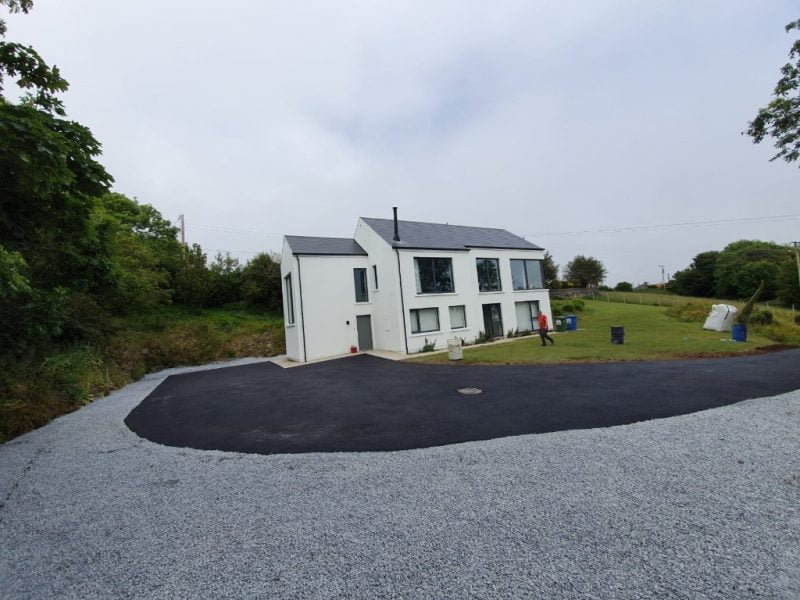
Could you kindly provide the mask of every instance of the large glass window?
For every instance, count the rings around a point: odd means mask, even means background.
[[[452,272],[452,262],[450,258],[415,258],[416,289],[418,294],[437,293],[450,293],[454,292],[454,284]]]
[[[466,328],[466,324],[465,305],[449,306],[450,328],[453,329],[457,329]]]
[[[476,259],[479,288],[480,292],[495,291],[501,291],[502,287],[500,278],[499,259],[493,258],[478,258]]]
[[[539,305],[538,301],[525,301],[523,302],[516,302],[515,305],[517,321],[517,329],[520,331],[530,331],[539,330],[537,318],[539,313]]]
[[[541,260],[517,259],[511,259],[512,284],[514,290],[541,289],[544,287],[541,263]]]
[[[357,302],[368,302],[367,276],[367,272],[365,268],[353,268],[354,275],[355,297]]]
[[[374,289],[377,290],[379,289],[378,281],[377,266],[373,264],[372,269],[373,271]]]
[[[287,324],[294,324],[295,320],[294,311],[293,292],[291,280],[291,274],[289,274],[284,277],[285,289],[286,304],[287,318]]]
[[[411,333],[421,333],[437,331],[440,329],[439,324],[439,319],[438,308],[426,308],[422,309],[410,309]]]

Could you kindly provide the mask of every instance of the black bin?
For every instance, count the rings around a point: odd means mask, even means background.
[[[625,332],[623,326],[611,326],[611,344],[624,344],[624,340]]]

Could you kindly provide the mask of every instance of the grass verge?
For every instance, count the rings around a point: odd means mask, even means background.
[[[94,341],[54,349],[46,355],[33,358],[26,362],[5,365],[0,374],[0,443],[44,424],[55,418],[142,377],[146,373],[177,366],[199,364],[224,359],[253,356],[271,356],[285,352],[282,318],[278,316],[242,309],[207,309],[200,311],[182,307],[173,307],[156,312],[133,316],[115,322],[110,333]]]
[[[542,347],[538,336],[529,336],[505,343],[464,349],[464,364],[534,364],[647,360],[736,355],[749,352],[766,351],[775,344],[800,345],[800,327],[782,321],[772,326],[750,328],[747,342],[741,343],[731,342],[729,333],[704,331],[696,310],[682,312],[675,307],[669,311],[663,307],[588,300],[584,311],[578,314],[579,331],[554,334],[555,346]],[[610,326],[625,326],[625,345],[610,344]],[[447,353],[417,357],[410,360],[428,363],[450,363]],[[708,301],[701,315],[704,319],[710,305]]]

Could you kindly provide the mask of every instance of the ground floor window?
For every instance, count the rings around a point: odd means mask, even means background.
[[[421,309],[410,309],[411,333],[423,333],[437,331],[440,329],[439,322],[439,313],[438,308],[425,308]]]
[[[467,328],[465,310],[464,305],[449,306],[450,328],[453,329]]]
[[[539,301],[523,301],[521,302],[516,302],[515,305],[517,321],[517,329],[520,331],[533,331],[538,330],[538,322],[537,318],[539,314]]]

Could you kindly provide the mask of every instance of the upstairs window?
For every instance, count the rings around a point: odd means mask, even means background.
[[[377,265],[373,265],[372,267],[374,284],[374,290],[378,290],[379,288],[378,282]]]
[[[450,258],[415,258],[416,289],[418,294],[441,293],[451,293],[455,291],[452,270],[452,262]]]
[[[289,274],[284,277],[285,289],[287,324],[294,324],[295,320],[294,311],[293,290],[291,280],[291,274]]]
[[[499,259],[493,258],[477,258],[476,260],[479,289],[482,292],[497,291],[502,291],[499,266]]]
[[[367,270],[364,268],[353,268],[354,275],[355,297],[356,302],[368,302],[367,274]]]
[[[543,278],[543,274],[540,260],[531,260],[511,259],[512,284],[514,290],[521,290],[540,289],[544,288]]]

